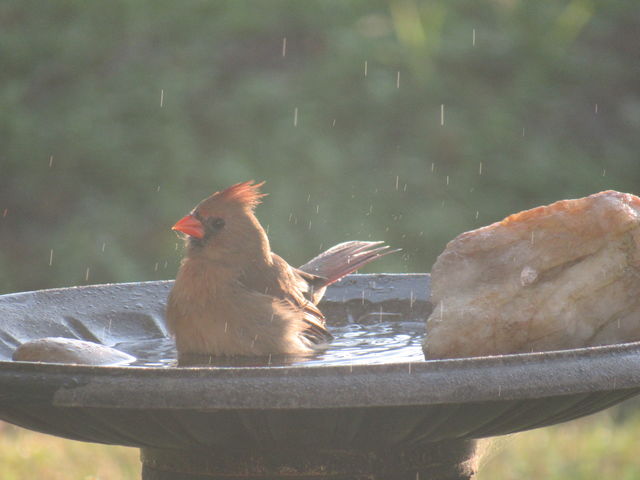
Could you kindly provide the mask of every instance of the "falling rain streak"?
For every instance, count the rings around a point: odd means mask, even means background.
[[[483,165],[481,161],[479,164],[479,169],[478,174],[481,175],[482,175],[483,167]]]
[[[89,280],[90,270],[89,266],[86,270],[85,275],[85,282],[88,282]]]
[[[287,38],[285,37],[283,38],[282,47],[282,57],[284,57],[286,56]]]
[[[165,90],[161,89],[160,102],[160,106],[162,109],[164,102],[164,91]]]
[[[52,156],[50,156],[49,161],[49,168],[52,168],[54,157]]]
[[[396,84],[396,88],[400,89],[400,71],[398,71],[397,74]]]
[[[49,266],[52,266],[53,256],[53,249],[51,249],[50,252],[49,262]]]
[[[476,47],[475,46],[476,42],[476,32],[475,27],[472,31],[472,46]]]
[[[444,104],[441,104],[440,113],[440,125],[443,126],[444,126]]]
[[[399,188],[399,176],[396,176],[395,185],[395,189],[398,190]]]
[[[294,118],[293,123],[294,127],[297,127],[298,121],[298,109],[296,106],[294,109]]]
[[[366,60],[364,63],[364,77],[367,77],[368,71],[368,63]]]
[[[598,112],[598,105],[596,102],[595,107],[595,114],[599,113]]]

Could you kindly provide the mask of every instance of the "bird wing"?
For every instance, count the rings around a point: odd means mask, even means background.
[[[276,254],[272,254],[272,267],[261,275],[254,271],[250,275],[244,274],[239,278],[239,282],[249,289],[284,301],[302,313],[306,328],[300,333],[314,344],[326,343],[333,338],[325,326],[325,316],[307,296],[313,289],[314,284],[319,284],[327,280],[308,273],[298,271]]]

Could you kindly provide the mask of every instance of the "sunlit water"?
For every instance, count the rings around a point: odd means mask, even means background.
[[[424,322],[405,322],[393,321],[368,324],[351,324],[331,327],[334,339],[325,351],[306,357],[250,358],[234,359],[214,358],[202,359],[196,364],[209,364],[216,367],[251,366],[274,366],[291,365],[304,366],[377,364],[407,362],[419,362],[424,360],[421,344],[424,333]],[[169,338],[154,339],[119,343],[114,347],[136,357],[137,361],[132,364],[136,366],[159,367],[171,367],[177,365],[177,355],[173,341]]]

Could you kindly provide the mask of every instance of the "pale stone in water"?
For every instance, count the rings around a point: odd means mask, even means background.
[[[23,343],[15,350],[12,359],[16,361],[95,365],[113,365],[126,364],[136,361],[134,357],[114,348],[87,341],[58,337],[47,337]]]
[[[511,215],[500,222],[460,235],[450,242],[432,269],[432,300],[435,309],[427,321],[427,335],[424,343],[425,355],[429,358],[464,357],[565,349],[634,341],[640,340],[640,197],[614,191],[605,191],[585,198],[561,201]]]

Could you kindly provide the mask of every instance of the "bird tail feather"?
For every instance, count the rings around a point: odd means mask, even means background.
[[[400,249],[391,249],[380,241],[371,242],[367,241],[349,241],[334,246],[309,261],[300,267],[300,270],[326,279],[323,285],[319,285],[315,288],[327,286],[331,284],[371,262],[386,255],[400,251]]]

